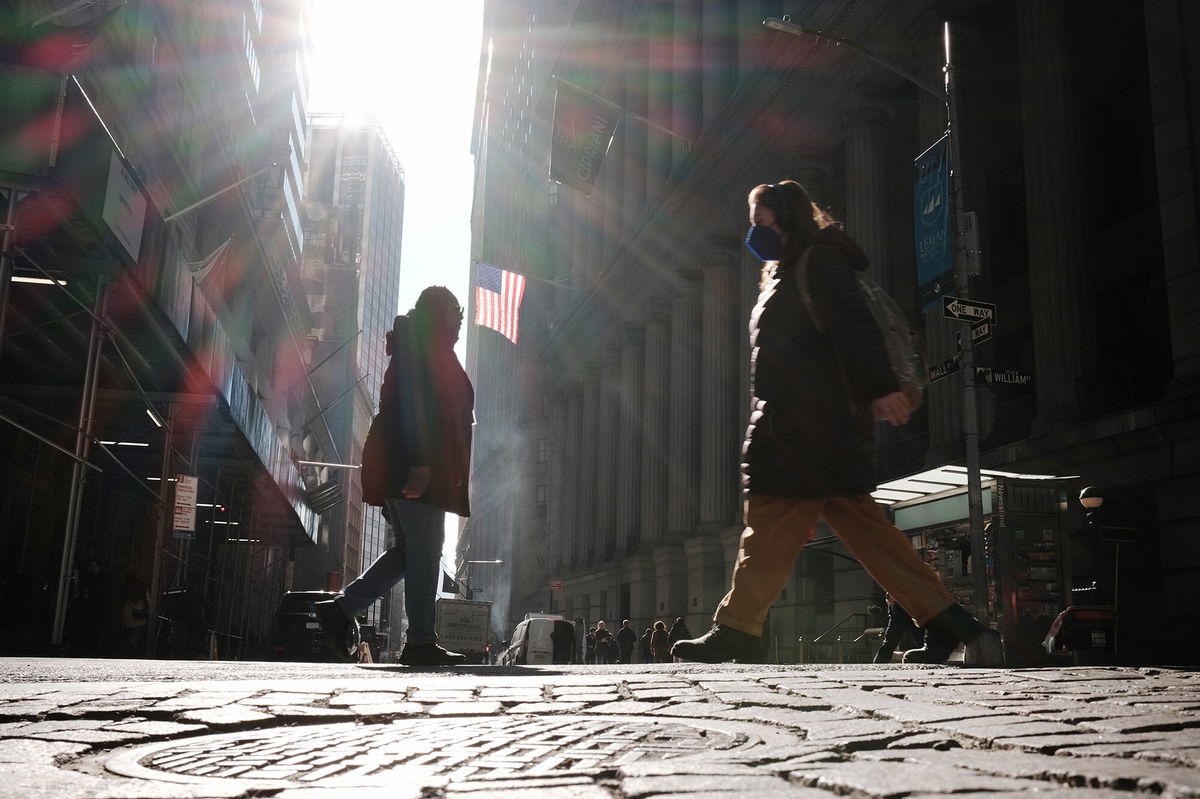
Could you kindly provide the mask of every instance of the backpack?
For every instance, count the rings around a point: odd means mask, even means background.
[[[893,375],[909,403],[910,411],[915,411],[922,403],[924,390],[929,381],[924,349],[920,336],[910,328],[903,312],[897,303],[864,272],[855,270],[855,278],[861,294],[881,331]],[[801,255],[795,270],[798,290],[819,332],[824,333],[813,307],[807,277],[807,265],[812,247],[807,247]]]

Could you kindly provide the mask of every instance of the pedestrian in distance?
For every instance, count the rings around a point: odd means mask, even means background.
[[[421,293],[411,311],[395,318],[387,348],[390,359],[381,389],[380,406],[364,444],[362,478],[364,502],[381,507],[393,530],[395,543],[335,599],[315,604],[316,613],[331,647],[343,658],[352,657],[358,638],[355,617],[404,578],[405,608],[409,624],[400,663],[411,666],[443,666],[464,663],[467,656],[437,646],[436,604],[446,512],[470,516],[468,486],[473,416],[473,388],[454,351],[464,312],[452,293],[443,286],[430,286]]]
[[[611,662],[614,655],[614,641],[612,633],[606,627],[606,623],[602,620],[597,622],[595,636],[595,662],[598,664],[607,664]]]
[[[146,657],[146,634],[150,607],[147,584],[144,578],[132,571],[126,574],[121,592],[121,624],[123,635],[123,656],[130,658]]]
[[[672,646],[678,641],[692,638],[692,634],[683,617],[677,617],[671,626],[668,631],[668,643]]]
[[[630,626],[630,621],[627,619],[622,621],[622,625],[615,636],[617,649],[617,662],[623,664],[630,664],[633,660],[633,651],[638,641],[638,637],[636,633]]]
[[[585,664],[594,664],[596,661],[595,657],[596,651],[596,627],[590,627],[585,637]]]
[[[651,653],[654,663],[665,663],[670,662],[670,651],[671,645],[669,639],[669,634],[665,622],[657,620],[654,625],[651,635]]]
[[[754,187],[748,198],[751,227],[745,243],[763,264],[758,301],[750,317],[752,405],[742,465],[745,525],[728,592],[716,608],[711,629],[699,638],[676,642],[671,653],[679,659],[708,662],[760,660],[763,621],[822,515],[863,568],[926,629],[925,646],[905,653],[905,662],[942,663],[960,642],[974,649],[974,661],[985,666],[1003,661],[998,636],[956,603],[932,569],[922,561],[903,532],[891,524],[869,494],[875,488],[874,420],[900,426],[908,421],[912,407],[892,370],[884,336],[854,276],[870,264],[862,251],[794,180]]]
[[[873,660],[874,663],[891,663],[892,656],[898,645],[912,643],[914,647],[904,647],[903,651],[915,647],[921,640],[922,635],[920,630],[913,621],[911,617],[890,594],[884,594],[887,607],[887,622],[880,646]]]
[[[648,663],[652,662],[652,654],[651,641],[653,630],[652,628],[647,628],[640,638],[639,654],[642,663]]]

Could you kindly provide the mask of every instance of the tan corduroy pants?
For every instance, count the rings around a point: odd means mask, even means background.
[[[955,603],[931,567],[922,561],[906,535],[888,521],[882,509],[869,495],[805,499],[750,494],[745,502],[745,524],[732,577],[732,587],[715,612],[713,621],[754,635],[761,635],[764,618],[792,572],[796,558],[813,535],[815,523],[822,515],[851,553],[877,583],[887,590],[920,626]]]

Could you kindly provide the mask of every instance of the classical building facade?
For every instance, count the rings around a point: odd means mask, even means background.
[[[976,213],[982,256],[970,295],[997,305],[997,325],[977,351],[978,365],[1009,376],[980,384],[977,392],[983,466],[994,471],[1062,476],[1042,541],[1070,553],[1071,565],[1056,580],[1011,573],[1013,601],[993,597],[995,614],[1020,614],[1032,590],[1048,611],[1095,582],[1118,606],[1123,657],[1182,662],[1197,658],[1200,614],[1189,594],[1200,564],[1194,544],[1200,464],[1196,459],[1200,307],[1197,303],[1196,142],[1190,121],[1198,15],[1186,2],[1131,2],[1099,16],[1074,3],[819,1],[798,11],[768,0],[578,3],[488,2],[476,118],[475,259],[532,276],[516,346],[487,330],[472,330],[468,358],[478,397],[473,514],[460,539],[460,558],[504,561],[471,572],[469,583],[498,604],[493,624],[501,636],[527,611],[554,610],[580,622],[684,618],[700,633],[725,590],[741,528],[738,465],[748,403],[747,317],[756,293],[757,265],[743,248],[746,192],[756,184],[794,177],[839,218],[872,258],[874,276],[901,302],[926,340],[930,362],[954,367],[957,324],[917,305],[913,225],[913,161],[947,129],[946,105],[852,47],[764,28],[762,20],[791,11],[804,28],[843,38],[930,85],[942,86],[942,23],[949,15],[957,80],[962,207]],[[786,661],[803,656],[799,646],[857,614],[860,633],[878,589],[835,541],[822,534],[803,556],[768,622],[767,647]],[[547,180],[555,90],[555,75],[626,109],[590,196]],[[920,416],[902,431],[880,433],[880,482],[963,461],[960,373],[931,384]],[[1085,520],[1072,495],[1088,483],[1106,488],[1105,518]],[[911,527],[915,546],[936,550],[942,530]]]
[[[77,4],[31,0],[9,4],[0,82],[21,92],[5,92],[0,119],[0,183],[7,222],[4,243],[0,373],[5,461],[0,498],[4,648],[24,652],[112,653],[121,647],[118,605],[128,578],[172,624],[152,622],[150,652],[172,656],[264,657],[274,608],[291,581],[294,550],[312,545],[329,498],[297,461],[334,459],[331,431],[318,421],[321,404],[311,388],[308,336],[313,324],[300,270],[307,129],[308,4],[303,0],[227,0],[197,5],[144,2]],[[195,495],[175,490],[178,475],[195,478]],[[85,577],[90,559],[100,568],[99,581]]]
[[[397,311],[405,188],[403,169],[376,119],[318,113],[309,117],[308,169],[303,214],[306,243],[302,271],[314,325],[310,338],[313,386],[336,443],[336,463],[360,464],[363,441],[379,402],[379,392],[387,362],[384,337],[391,328]],[[345,501],[322,516],[315,548],[297,551],[295,587],[322,587],[331,573],[337,573],[343,585],[358,576],[388,546],[389,529],[379,509],[364,505],[358,469],[312,466],[320,483],[334,482]],[[402,609],[404,603],[383,601],[368,612],[371,624],[392,623],[390,608]]]

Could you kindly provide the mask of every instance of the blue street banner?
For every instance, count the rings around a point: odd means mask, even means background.
[[[914,231],[919,299],[923,312],[936,305],[940,296],[953,288],[953,254],[949,209],[949,136],[945,135],[914,161],[917,173],[914,188]]]
[[[572,84],[558,80],[553,120],[553,137],[551,146],[550,179],[568,185],[587,196],[592,192],[601,163],[609,147],[621,115],[616,107],[580,90]]]

